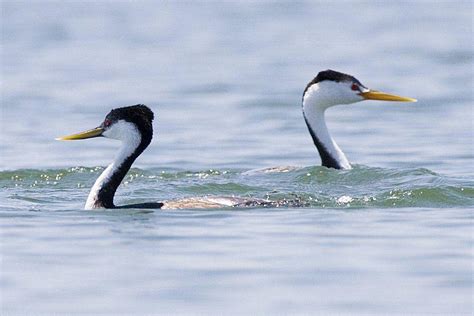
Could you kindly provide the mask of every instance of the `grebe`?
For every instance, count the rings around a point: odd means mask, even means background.
[[[342,169],[351,169],[351,165],[345,155],[330,135],[325,122],[325,111],[330,107],[341,104],[348,104],[366,100],[400,101],[403,102],[416,102],[416,99],[394,95],[369,89],[353,76],[332,70],[320,71],[313,80],[309,82],[304,91],[302,99],[303,116],[314,143],[318,150],[321,158],[322,165],[329,168]]]
[[[108,113],[101,125],[93,129],[59,138],[56,140],[77,140],[98,137],[104,137],[121,141],[122,145],[114,160],[102,173],[95,182],[89,193],[85,206],[87,210],[102,208],[141,208],[164,209],[205,208],[242,207],[269,206],[275,207],[287,205],[288,201],[273,201],[261,199],[249,199],[234,197],[196,197],[176,200],[116,206],[113,200],[117,189],[134,162],[150,143],[153,136],[153,129],[152,122],[154,118],[154,114],[147,106],[140,104],[114,109]]]

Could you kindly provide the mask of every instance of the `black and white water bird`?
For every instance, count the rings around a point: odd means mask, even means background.
[[[369,89],[353,76],[332,70],[320,71],[313,80],[309,82],[304,91],[302,99],[303,115],[313,141],[319,152],[323,166],[330,168],[341,169],[351,169],[351,166],[347,158],[331,136],[326,125],[325,116],[326,109],[339,104],[349,104],[367,100],[397,101],[406,102],[416,102],[416,99],[399,96]]]
[[[135,161],[151,142],[153,135],[153,129],[152,122],[154,118],[153,112],[146,105],[135,105],[114,109],[108,113],[103,122],[96,128],[75,134],[61,137],[56,140],[78,140],[99,137],[104,137],[121,141],[122,145],[114,160],[102,173],[95,182],[90,192],[84,209],[113,208],[155,208],[167,209],[200,208],[243,207],[266,206],[276,207],[284,205],[289,201],[272,201],[260,199],[249,199],[234,197],[197,197],[175,200],[118,206],[114,204],[114,196],[118,187]]]

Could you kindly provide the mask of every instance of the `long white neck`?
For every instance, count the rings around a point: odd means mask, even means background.
[[[117,188],[125,176],[134,161],[142,151],[136,152],[141,143],[141,137],[139,132],[133,124],[126,122],[119,122],[113,134],[106,136],[108,137],[122,140],[122,144],[119,151],[114,160],[102,173],[95,182],[89,194],[84,209],[89,210],[99,208],[109,208],[114,207],[113,202],[113,197]]]
[[[333,104],[325,104],[324,102],[325,98],[318,94],[317,91],[313,91],[309,90],[304,96],[303,101],[303,114],[310,133],[321,157],[322,165],[330,168],[343,169],[351,169],[351,166],[347,158],[331,136],[327,128],[325,120],[325,110]]]

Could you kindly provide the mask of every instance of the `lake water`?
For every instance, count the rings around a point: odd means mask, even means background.
[[[2,1],[0,184],[0,314],[169,314],[173,313],[252,314],[473,314],[473,217],[474,200],[473,135],[473,5],[470,1],[358,2],[112,2],[108,1],[28,2]],[[117,150],[117,143],[103,138],[77,142],[57,142],[53,138],[97,126],[111,108],[139,103],[148,104],[156,113],[154,141],[133,167],[116,194],[117,205],[203,195],[227,195],[297,201],[306,207],[259,208],[210,210],[134,210],[82,211],[90,187]],[[366,102],[336,107],[328,111],[328,127],[355,167],[348,172],[323,168],[301,115],[301,95],[306,84],[321,70],[329,68],[350,73],[368,87],[419,99],[417,103]],[[278,166],[291,166],[283,169],[264,169]]]

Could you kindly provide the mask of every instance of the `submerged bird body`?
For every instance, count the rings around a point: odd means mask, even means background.
[[[154,118],[153,112],[146,105],[135,105],[114,109],[109,113],[99,127],[83,132],[59,138],[57,140],[76,140],[97,137],[103,137],[120,140],[122,144],[114,160],[102,173],[97,179],[91,189],[85,205],[85,209],[112,208],[148,208],[159,209],[208,208],[237,207],[262,206],[280,206],[282,203],[260,199],[247,199],[235,197],[199,197],[159,202],[155,202],[118,206],[114,204],[114,196],[118,187],[135,161],[151,142],[153,135],[153,129],[152,122]]]
[[[415,99],[393,95],[369,89],[353,76],[335,71],[331,70],[326,70],[319,73],[305,88],[302,99],[303,115],[309,131],[314,143],[317,148],[321,158],[322,165],[329,168],[342,169],[351,169],[351,166],[347,158],[340,148],[331,136],[325,122],[325,111],[330,107],[340,104],[347,104],[359,102],[365,100],[376,100],[393,101],[412,102],[416,101]]]

